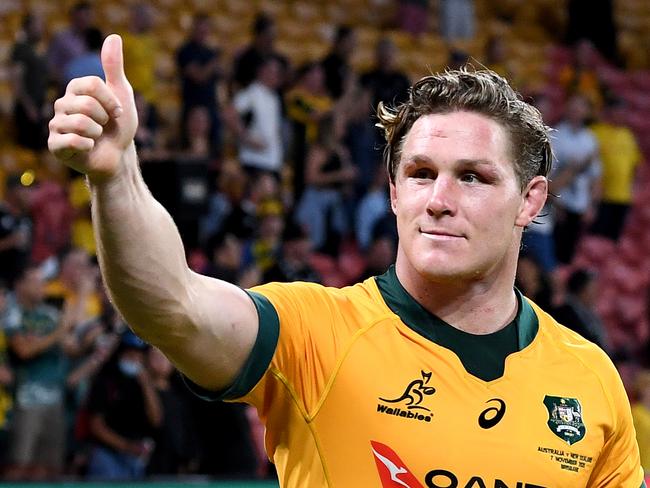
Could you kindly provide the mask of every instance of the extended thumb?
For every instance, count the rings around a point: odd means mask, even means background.
[[[116,34],[111,34],[104,41],[101,52],[101,60],[107,84],[110,86],[121,86],[128,83],[125,74],[124,70],[122,46],[122,40],[120,36]]]

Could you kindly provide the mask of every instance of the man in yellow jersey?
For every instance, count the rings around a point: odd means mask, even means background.
[[[379,119],[386,135],[391,201],[400,236],[397,260],[387,273],[347,288],[334,289],[306,283],[270,284],[245,291],[225,282],[194,274],[187,266],[180,237],[169,215],[150,195],[139,173],[133,139],[137,123],[131,88],[123,72],[120,37],[110,35],[101,52],[107,82],[91,78],[74,79],[56,105],[48,145],[63,163],[87,174],[92,194],[93,215],[103,276],[116,306],[139,335],[164,351],[204,396],[248,402],[256,406],[267,428],[266,449],[277,466],[282,487],[637,488],[644,485],[629,404],[617,372],[603,351],[560,325],[513,288],[521,234],[545,203],[551,157],[547,133],[538,112],[519,99],[505,81],[492,73],[456,71],[425,78],[412,87],[409,101],[393,111],[380,106]]]

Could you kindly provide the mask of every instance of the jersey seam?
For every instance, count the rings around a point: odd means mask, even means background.
[[[349,354],[351,349],[358,339],[368,331],[379,323],[391,317],[388,314],[377,319],[369,325],[359,330],[352,336],[343,352],[337,361],[335,366],[321,395],[313,410],[313,412],[308,415],[312,421],[316,417],[325,401],[343,363]]]
[[[318,436],[313,426],[312,419],[304,408],[303,408],[293,387],[289,381],[282,373],[282,372],[275,368],[271,368],[270,372],[282,383],[289,394],[292,401],[297,408],[306,424],[314,440],[323,471],[324,476],[328,486],[331,486],[331,482],[326,462]]]

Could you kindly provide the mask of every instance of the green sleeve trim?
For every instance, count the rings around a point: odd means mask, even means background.
[[[646,481],[642,481],[642,483],[640,487],[641,488],[647,488],[647,486],[645,482]]]
[[[220,391],[213,391],[203,388],[184,377],[185,382],[190,390],[199,397],[209,401],[224,400],[234,400],[242,397],[251,391],[261,379],[271,363],[277,345],[279,334],[279,318],[276,310],[269,300],[262,294],[247,290],[245,291],[251,297],[256,307],[259,319],[259,327],[254,346],[241,371],[230,386]]]

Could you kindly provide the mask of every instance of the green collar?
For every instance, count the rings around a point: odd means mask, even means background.
[[[496,379],[503,375],[505,360],[508,355],[523,349],[531,343],[536,336],[539,326],[537,317],[531,306],[519,291],[515,289],[518,305],[518,311],[514,320],[504,328],[492,334],[476,335],[467,333],[455,328],[427,310],[414,299],[404,288],[397,278],[394,266],[391,266],[386,273],[375,278],[379,289],[387,305],[412,330],[431,341],[454,352],[459,358],[468,372],[485,381]]]

